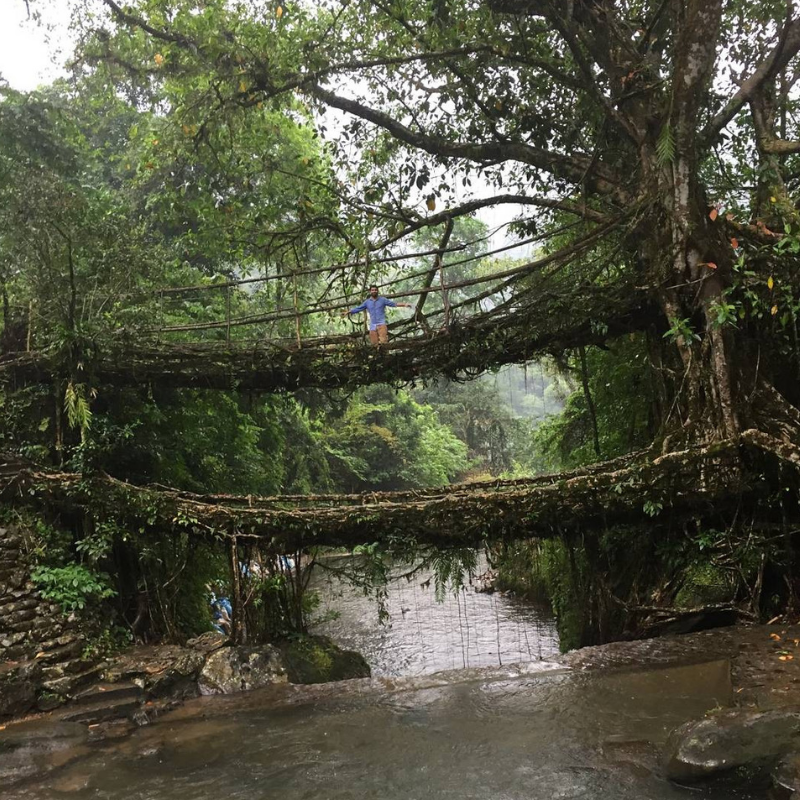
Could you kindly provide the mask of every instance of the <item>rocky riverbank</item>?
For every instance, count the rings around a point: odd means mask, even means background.
[[[20,781],[38,779],[89,753],[91,749],[120,738],[182,704],[185,700],[203,695],[234,694],[282,684],[310,684],[369,677],[370,667],[358,653],[341,649],[326,637],[310,636],[259,646],[232,646],[223,635],[211,632],[189,641],[185,647],[170,645],[133,647],[97,668],[97,682],[66,698],[65,704],[52,711],[9,720],[0,725],[0,785],[11,785]]]
[[[570,652],[552,661],[511,667],[468,670],[416,678],[351,680],[338,684],[299,687],[288,682],[299,677],[284,654],[275,649],[232,648],[209,634],[193,642],[191,648],[152,648],[130,652],[106,673],[109,682],[75,704],[36,719],[7,725],[0,733],[0,782],[54,780],[61,768],[103,748],[116,748],[115,738],[132,732],[134,723],[93,719],[104,700],[142,725],[180,704],[182,698],[205,692],[227,693],[266,684],[265,692],[276,706],[349,695],[426,690],[456,682],[504,680],[546,671],[587,672],[633,674],[649,668],[717,662],[730,678],[730,688],[718,709],[677,729],[662,755],[662,774],[681,783],[710,780],[722,774],[735,783],[753,779],[773,781],[772,797],[800,797],[796,766],[800,749],[800,626],[782,627],[773,625],[719,629],[658,639],[617,643]],[[203,706],[202,716],[240,702],[232,698]],[[199,713],[191,703],[165,717],[165,721]],[[330,667],[335,659],[319,654],[305,662]],[[130,686],[140,693],[132,696]]]
[[[663,754],[663,769],[666,777],[682,784],[700,784],[719,779],[733,783],[759,781],[772,798],[800,797],[800,625],[788,626],[772,625],[715,629],[681,636],[616,643],[574,651],[563,656],[559,661],[572,669],[591,670],[668,665],[676,662],[687,663],[724,659],[730,666],[732,708],[715,710],[704,718],[688,722],[673,732]]]

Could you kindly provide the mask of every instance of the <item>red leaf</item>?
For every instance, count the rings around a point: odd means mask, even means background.
[[[715,221],[718,215],[718,211],[716,208],[712,208],[712,209],[709,214],[709,218],[710,218],[712,222]]]
[[[730,241],[731,241],[731,245],[733,249],[738,249],[739,246],[738,241],[734,236]]]
[[[716,270],[717,268],[717,264],[713,262],[708,262],[705,264],[709,269]]]

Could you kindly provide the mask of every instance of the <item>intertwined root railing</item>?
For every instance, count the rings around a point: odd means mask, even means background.
[[[351,333],[341,334],[341,322],[333,323],[333,313],[356,303],[356,297],[331,297],[327,290],[311,301],[298,302],[297,280],[304,272],[187,287],[165,287],[143,305],[161,323],[150,327],[123,326],[112,334],[74,337],[68,346],[46,345],[46,337],[29,333],[13,351],[0,354],[0,378],[17,386],[62,377],[92,384],[135,385],[146,382],[175,387],[240,388],[245,390],[276,391],[312,386],[332,388],[382,382],[406,382],[442,374],[451,378],[469,376],[505,363],[519,363],[550,351],[558,352],[647,327],[653,321],[651,302],[637,286],[633,269],[625,279],[618,264],[613,284],[606,284],[602,276],[616,258],[616,249],[603,246],[601,256],[592,250],[618,229],[621,219],[599,225],[567,246],[529,262],[490,274],[446,282],[442,251],[434,251],[433,266],[410,274],[400,274],[382,289],[397,298],[417,298],[412,316],[391,322],[392,343],[381,348],[380,358],[367,346],[361,321]],[[189,292],[207,296],[223,292],[227,302],[216,306],[217,319],[166,324],[161,316],[164,304]],[[246,309],[253,304],[242,287],[275,280],[285,284],[280,297],[291,299],[293,306],[232,316],[230,294],[237,291],[238,307]],[[337,271],[353,264],[306,271],[338,276]],[[136,317],[136,304],[145,300],[131,296],[128,318]],[[439,307],[425,311],[425,301],[436,295]],[[303,328],[313,316],[315,334]]]
[[[520,363],[543,354],[645,328],[652,321],[652,308],[645,298],[628,285],[615,290],[613,299],[605,289],[585,285],[567,300],[555,293],[542,291],[527,303],[477,314],[444,329],[393,340],[377,352],[365,343],[363,335],[314,337],[303,341],[301,346],[291,340],[254,342],[246,341],[192,343],[172,342],[151,343],[123,334],[67,358],[63,352],[19,352],[0,356],[0,379],[19,384],[50,381],[54,375],[70,374],[95,385],[134,385],[152,383],[164,386],[269,391],[291,390],[300,387],[345,387],[385,382],[407,382],[439,375],[454,378],[472,375],[505,363]],[[602,310],[607,321],[600,331],[594,323]],[[613,304],[615,316],[608,318],[609,303]]]

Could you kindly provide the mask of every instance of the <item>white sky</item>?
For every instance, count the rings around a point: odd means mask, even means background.
[[[64,71],[53,63],[53,57],[60,63],[67,55],[58,55],[56,43],[64,39],[69,13],[68,4],[63,0],[57,0],[43,7],[42,11],[48,26],[39,25],[32,19],[28,20],[25,0],[0,0],[0,74],[13,88],[24,91],[32,90],[42,83],[50,82]]]

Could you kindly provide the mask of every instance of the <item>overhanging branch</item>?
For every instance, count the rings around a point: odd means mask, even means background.
[[[411,146],[439,157],[461,159],[484,164],[496,164],[508,161],[515,161],[533,166],[560,178],[571,180],[577,184],[585,181],[597,193],[612,196],[623,206],[632,200],[623,188],[622,181],[604,165],[596,163],[587,155],[565,155],[538,149],[521,142],[487,142],[477,143],[453,142],[421,132],[415,131],[389,115],[358,101],[343,97],[315,85],[307,90],[321,102],[370,122],[384,129],[397,139]]]

